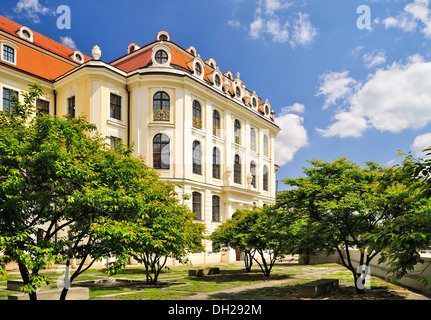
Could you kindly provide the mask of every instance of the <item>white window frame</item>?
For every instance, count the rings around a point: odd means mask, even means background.
[[[11,64],[15,66],[17,65],[17,55],[18,49],[19,47],[15,44],[14,43],[4,39],[2,39],[1,41],[0,39],[1,47],[1,61]],[[5,45],[11,47],[14,51],[14,61],[12,62],[4,59],[4,55],[3,54]]]

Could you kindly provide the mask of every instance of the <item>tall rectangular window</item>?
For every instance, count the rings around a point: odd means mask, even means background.
[[[213,178],[220,179],[221,176],[220,171],[220,154],[219,150],[215,147],[213,149]]]
[[[198,101],[194,100],[193,103],[193,127],[198,129],[202,129],[202,111],[200,103]]]
[[[122,139],[117,137],[111,136],[110,139],[110,145],[112,149],[114,149],[118,148],[120,144],[122,141]]]
[[[212,197],[212,221],[219,222],[220,222],[220,197],[215,195],[213,196]]]
[[[202,174],[202,170],[201,159],[202,154],[201,149],[201,145],[199,141],[194,141],[193,144],[192,158],[193,168],[193,173],[198,174]]]
[[[38,99],[36,102],[37,115],[39,115],[44,114],[49,115],[49,102],[44,100]]]
[[[195,219],[198,220],[202,220],[202,214],[201,209],[202,205],[201,200],[201,193],[197,192],[193,192],[192,195],[192,211],[196,214]]]
[[[14,104],[13,99],[14,96],[18,96],[18,92],[15,91],[10,89],[4,88],[3,89],[3,111],[9,112],[10,113]]]
[[[268,187],[269,177],[268,167],[265,165],[263,168],[263,190],[268,191]]]
[[[70,117],[74,118],[76,114],[75,113],[75,96],[68,98],[68,113],[70,116]]]
[[[234,160],[234,182],[240,184],[241,184],[241,166],[240,157],[237,155],[235,155]]]
[[[15,50],[11,47],[7,45],[3,45],[3,60],[11,63],[15,63]]]
[[[252,151],[257,151],[257,145],[256,140],[257,142],[256,135],[256,130],[253,128],[251,128],[250,131],[250,147]]]
[[[121,97],[112,93],[110,95],[110,117],[119,120],[121,120]]]

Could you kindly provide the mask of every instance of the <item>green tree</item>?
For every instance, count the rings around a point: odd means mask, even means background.
[[[387,199],[388,205],[394,211],[400,211],[404,214],[394,214],[394,219],[384,221],[379,233],[372,234],[368,235],[373,246],[384,248],[382,252],[381,262],[385,261],[389,262],[389,268],[388,272],[394,280],[398,279],[406,275],[409,271],[414,270],[415,265],[425,262],[420,254],[431,246],[431,201],[430,184],[431,162],[430,158],[424,159],[416,159],[410,154],[408,154],[402,164],[396,166],[391,170],[386,173],[385,186],[388,195]],[[426,149],[427,157],[431,155],[431,149]],[[398,155],[405,155],[403,152]]]
[[[178,258],[183,256],[180,247],[184,239],[192,246],[198,241],[199,234],[191,232],[199,229],[191,223],[191,213],[176,202],[172,187],[161,182],[156,172],[145,164],[142,158],[132,157],[132,149],[122,146],[112,149],[107,146],[104,138],[97,134],[95,126],[87,122],[85,118],[53,117],[46,115],[34,116],[33,102],[43,93],[39,85],[32,84],[28,93],[24,95],[24,105],[15,99],[12,113],[0,113],[0,253],[0,262],[17,261],[25,285],[24,289],[33,301],[37,299],[36,288],[52,280],[39,272],[51,262],[66,261],[65,281],[61,299],[65,299],[72,281],[90,267],[96,260],[108,257],[115,257],[116,261],[110,269],[114,272],[124,265],[131,253],[141,253],[140,248],[124,245],[126,241],[112,241],[112,234],[140,244],[151,238],[153,247],[161,247],[160,252],[167,249],[171,255]],[[72,259],[79,261],[78,267],[69,279],[68,272]],[[115,232],[108,230],[105,238],[100,230],[106,221],[106,227],[115,226]],[[152,220],[144,229],[142,223]]]
[[[232,217],[219,226],[209,237],[212,242],[212,247],[214,252],[227,252],[232,248],[241,250],[244,254],[244,262],[246,271],[250,271],[253,264],[253,259],[255,252],[255,248],[249,247],[247,241],[247,237],[254,222],[251,215],[248,210],[236,210]]]
[[[314,231],[318,231],[319,236],[315,238],[315,247],[324,250],[329,254],[336,251],[345,267],[352,272],[357,293],[363,293],[365,277],[362,273],[372,260],[383,248],[378,246],[370,246],[373,237],[364,235],[373,235],[380,230],[382,222],[402,213],[393,208],[384,206],[386,194],[379,186],[387,169],[372,162],[367,163],[365,169],[345,158],[338,158],[330,163],[317,160],[309,161],[312,167],[304,168],[304,176],[296,179],[284,179],[285,184],[293,188],[281,194],[279,198],[285,211],[294,211],[296,215],[302,216],[305,221],[313,226]],[[351,257],[351,249],[357,249],[359,253],[359,262],[355,264]],[[310,238],[306,245],[312,245],[314,239]]]
[[[151,185],[142,184],[142,180],[132,188],[140,194],[133,197],[139,200],[133,210],[129,207],[127,221],[104,217],[94,222],[91,228],[97,239],[103,239],[102,244],[108,248],[116,246],[118,250],[114,250],[113,254],[117,259],[110,267],[111,275],[119,271],[131,257],[145,265],[147,283],[152,284],[156,283],[159,275],[168,258],[173,258],[182,263],[188,263],[188,255],[193,251],[203,249],[202,243],[204,228],[203,224],[193,222],[194,214],[187,206],[180,204],[172,185],[159,181]]]
[[[269,277],[275,262],[286,254],[290,252],[289,241],[290,236],[288,232],[290,224],[290,220],[287,220],[283,210],[278,209],[277,205],[269,205],[262,208],[255,208],[251,210],[245,210],[237,211],[233,217],[218,227],[210,237],[213,242],[213,246],[218,250],[223,247],[239,248],[250,253],[251,259],[258,264],[264,276]]]
[[[81,181],[92,178],[92,166],[97,159],[97,151],[103,147],[99,137],[90,137],[89,133],[94,132],[95,127],[81,118],[73,119],[54,118],[44,115],[35,116],[34,102],[43,93],[39,84],[31,84],[29,92],[23,94],[23,104],[15,96],[11,112],[0,112],[0,250],[3,254],[0,259],[4,263],[17,261],[24,284],[24,292],[29,293],[31,299],[37,299],[36,290],[41,284],[49,282],[48,278],[39,272],[51,262],[60,260],[59,250],[61,249],[55,238],[74,220],[74,216],[67,216],[64,210],[72,194],[80,188]]]

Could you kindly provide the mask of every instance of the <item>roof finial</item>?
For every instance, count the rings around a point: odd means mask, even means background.
[[[238,72],[237,71],[236,75],[239,80],[240,78],[240,73]]]
[[[95,45],[92,50],[93,59],[95,60],[99,60],[101,56],[101,52],[100,48],[96,45]]]

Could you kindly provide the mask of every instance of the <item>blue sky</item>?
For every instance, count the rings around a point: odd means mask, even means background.
[[[165,30],[170,33],[172,41],[185,48],[193,45],[204,60],[214,58],[222,72],[230,71],[234,74],[239,72],[248,89],[255,90],[263,100],[268,99],[276,113],[277,124],[282,128],[276,147],[276,161],[281,167],[277,174],[279,191],[285,189],[282,178],[301,176],[303,166],[308,166],[307,160],[318,159],[329,161],[340,156],[344,156],[360,164],[372,160],[384,165],[394,165],[403,159],[396,156],[398,150],[411,151],[416,155],[431,142],[431,8],[428,0],[199,0],[119,1],[13,0],[2,0],[0,14],[58,41],[72,46],[88,55],[96,44],[102,49],[102,61],[109,62],[125,54],[128,44],[132,42],[143,45],[154,41],[158,31]],[[58,29],[56,10],[62,4],[71,8],[71,29]],[[358,28],[358,19],[362,22],[370,21],[370,29]],[[363,11],[357,12],[359,6],[368,6],[370,15]]]

